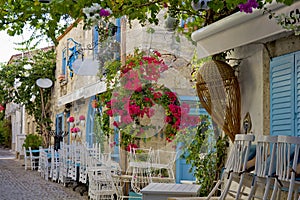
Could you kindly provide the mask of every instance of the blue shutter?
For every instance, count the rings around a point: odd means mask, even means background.
[[[94,49],[94,57],[97,58],[98,52],[98,45],[99,41],[98,43],[99,39],[98,28],[96,25],[93,30],[93,43],[94,47],[93,45]]]
[[[283,56],[277,57],[271,60],[270,67],[270,127],[271,135],[293,135],[294,133],[294,90],[294,54],[288,54]]]
[[[65,76],[66,72],[67,60],[66,54],[66,50],[65,48],[62,52],[62,74],[64,74]]]
[[[296,82],[295,87],[295,122],[295,127],[296,133],[295,131],[295,136],[300,136],[300,52],[297,52],[295,55],[295,65],[295,78]]]

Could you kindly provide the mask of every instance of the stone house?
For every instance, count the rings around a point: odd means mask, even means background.
[[[241,119],[249,112],[252,123],[252,127],[251,132],[255,135],[282,135],[299,136],[299,71],[300,37],[293,31],[288,31],[278,24],[274,18],[270,19],[269,15],[260,10],[255,10],[250,14],[238,12],[196,31],[192,34],[192,38],[197,44],[197,49],[199,58],[203,58],[226,51],[230,51],[227,57],[232,62],[239,60],[239,64],[236,70],[240,88],[241,96]],[[274,3],[268,6],[277,15],[283,13],[290,17],[290,21],[286,21],[287,24],[295,24],[299,25],[299,21],[295,20],[294,13],[299,20],[299,9],[300,3],[297,1],[290,6],[286,6]]]
[[[123,149],[119,147],[119,133],[116,131],[114,136],[106,137],[102,137],[100,132],[97,131],[97,116],[102,110],[93,108],[92,103],[96,98],[96,95],[106,91],[105,83],[99,79],[98,73],[103,71],[98,69],[104,55],[102,47],[106,45],[99,42],[98,34],[95,28],[88,30],[83,29],[83,21],[78,20],[76,25],[70,26],[62,35],[57,38],[58,44],[56,48],[57,57],[56,64],[56,80],[54,84],[52,99],[52,120],[54,123],[52,129],[58,134],[65,131],[70,133],[64,139],[66,143],[80,142],[91,146],[94,142],[100,142],[105,149],[113,152],[113,158],[119,161],[123,169],[127,169],[126,153]],[[150,25],[143,27],[134,21],[131,25],[123,18],[115,20],[116,30],[114,40],[109,42],[119,45],[118,49],[113,51],[113,59],[123,59],[137,48],[148,51],[151,49],[156,50],[166,55],[164,59],[172,65],[169,72],[165,74],[165,78],[159,83],[166,85],[171,89],[176,91],[182,101],[186,102],[193,106],[194,115],[198,114],[199,110],[195,91],[190,82],[190,78],[191,70],[188,66],[193,55],[195,47],[186,38],[181,37],[181,43],[177,42],[175,32],[171,32],[164,27],[164,21],[160,22],[159,26],[154,27]],[[175,147],[170,144],[166,146],[167,142],[163,137],[156,134],[154,138],[147,142],[140,142],[142,147],[153,147],[158,148],[162,146],[173,151]],[[194,179],[191,175],[184,172],[188,171],[188,166],[178,161],[176,165],[178,182],[181,179]],[[71,129],[74,124],[69,122],[70,117],[74,118],[75,126],[81,130],[79,134],[71,133]],[[85,116],[85,124],[80,123],[79,116]],[[150,29],[155,31],[149,34]],[[189,178],[182,176],[187,174]],[[111,148],[112,143],[116,144]]]

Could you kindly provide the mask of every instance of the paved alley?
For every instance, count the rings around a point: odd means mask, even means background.
[[[87,194],[80,195],[79,191],[73,191],[72,186],[65,187],[61,184],[50,181],[47,181],[42,178],[37,171],[28,170],[24,171],[23,160],[16,159],[13,153],[6,149],[0,148],[0,200],[65,200],[70,199],[75,200],[84,200],[88,199]]]

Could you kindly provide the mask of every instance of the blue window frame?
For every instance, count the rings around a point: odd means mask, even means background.
[[[270,131],[271,135],[283,135],[300,136],[299,130],[300,128],[300,52],[295,52],[289,54],[283,55],[272,59],[270,63]]]
[[[66,53],[67,55],[66,49],[63,49],[62,54],[62,74],[66,75],[64,74],[66,74],[67,61],[67,57]]]
[[[99,46],[98,48],[99,38],[98,28],[96,25],[93,29],[93,38],[94,52],[94,58],[97,58],[98,52],[98,50]]]

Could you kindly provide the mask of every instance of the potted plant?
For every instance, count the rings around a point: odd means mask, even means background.
[[[97,108],[98,106],[98,102],[95,98],[94,100],[92,100],[91,104],[93,108]]]
[[[43,139],[40,135],[34,134],[28,134],[25,139],[23,144],[23,148],[24,146],[27,150],[30,146],[32,150],[36,150],[39,149],[40,145],[41,147],[43,143]],[[35,156],[37,156],[40,154],[37,152],[33,152],[34,157]]]
[[[65,74],[61,74],[56,78],[58,79],[60,84],[63,85],[66,83],[66,75]]]
[[[84,115],[80,115],[79,118],[81,126],[85,126],[85,116]]]
[[[74,124],[75,118],[72,116],[70,116],[67,121],[68,123],[69,121],[70,127],[74,127],[75,123]]]

